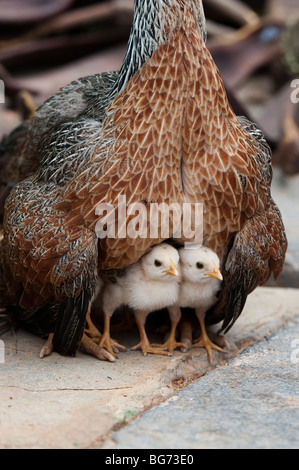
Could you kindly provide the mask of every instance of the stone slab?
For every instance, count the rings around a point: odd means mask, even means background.
[[[210,372],[204,377],[156,408],[145,413],[133,423],[113,435],[107,447],[115,449],[289,449],[299,449],[299,316],[283,330],[271,336],[269,340],[260,343],[245,351],[227,365]]]

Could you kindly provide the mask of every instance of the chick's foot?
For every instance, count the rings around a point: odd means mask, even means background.
[[[116,358],[117,358],[117,353],[121,350],[126,351],[126,347],[120,344],[116,341],[111,338],[109,334],[104,332],[101,339],[98,345],[104,348],[111,354]]]
[[[175,336],[177,324],[177,322],[174,322],[171,327],[171,329],[169,337],[164,343],[160,345],[159,344],[155,344],[151,345],[155,348],[156,348],[169,351],[170,353],[177,348],[181,348],[184,347],[184,344],[180,342],[177,342]]]
[[[159,347],[154,347],[154,345],[151,345],[148,340],[144,339],[142,339],[138,344],[131,348],[131,350],[135,351],[136,350],[141,349],[143,356],[146,356],[149,352],[149,354],[160,355],[169,356],[172,354],[166,351],[165,351]]]
[[[212,361],[212,350],[215,350],[219,352],[226,353],[226,351],[215,344],[213,343],[207,335],[203,335],[191,346],[194,348],[205,348],[207,352],[210,364]]]

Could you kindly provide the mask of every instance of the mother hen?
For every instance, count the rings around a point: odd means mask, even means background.
[[[216,322],[223,320],[222,330],[228,331],[242,311],[248,294],[265,282],[272,272],[276,278],[282,270],[287,243],[281,215],[271,196],[270,190],[272,175],[270,150],[261,131],[244,118],[237,118],[228,102],[220,74],[205,44],[205,20],[201,0],[135,0],[134,23],[123,68],[108,99],[112,103],[103,110],[103,99],[93,102],[74,118],[51,128],[48,133],[35,141],[43,156],[41,166],[35,175],[16,186],[7,199],[4,230],[3,270],[7,288],[18,305],[18,316],[25,324],[34,321],[36,327],[48,322],[54,330],[53,347],[62,354],[75,354],[82,337],[89,303],[95,288],[97,273],[126,267],[137,261],[151,247],[165,238],[161,232],[155,237],[121,237],[97,239],[95,232],[100,218],[98,211],[99,204],[117,205],[120,195],[126,198],[127,204],[141,203],[149,215],[152,203],[203,205],[203,243],[219,254],[224,280],[218,303],[207,316],[207,321]],[[174,218],[170,223],[170,238],[177,238]],[[181,236],[177,241],[181,244],[192,241]]]

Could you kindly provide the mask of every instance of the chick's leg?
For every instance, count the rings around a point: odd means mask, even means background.
[[[212,362],[212,350],[214,350],[225,353],[225,351],[211,341],[207,333],[205,325],[205,313],[207,312],[200,310],[202,309],[196,309],[196,315],[200,324],[201,330],[201,335],[200,337],[193,345],[194,348],[205,348],[207,352],[209,360],[209,362]]]
[[[104,329],[102,337],[100,341],[99,346],[106,348],[108,352],[114,356],[115,357],[117,357],[114,351],[119,349],[122,350],[126,350],[126,347],[120,344],[111,338],[110,333],[110,327],[111,313],[108,313],[104,312]]]
[[[102,336],[100,332],[96,327],[92,321],[91,318],[90,313],[88,310],[86,317],[86,322],[87,328],[85,328],[84,333],[92,339],[96,341],[99,340]]]
[[[146,316],[147,318],[148,312],[140,311],[139,311],[134,312],[134,313],[136,324],[137,324],[140,336],[140,342],[135,346],[130,349],[134,351],[138,349],[141,349],[144,356],[146,356],[148,353],[156,355],[169,355],[171,354],[165,351],[164,351],[160,348],[155,347],[150,345],[145,328]]]
[[[169,337],[166,342],[160,345],[158,344],[154,344],[153,347],[165,350],[167,350],[171,352],[177,348],[185,347],[184,346],[184,344],[176,341],[176,332],[177,326],[180,320],[181,316],[180,308],[178,307],[168,307],[171,323],[171,328],[170,332]]]

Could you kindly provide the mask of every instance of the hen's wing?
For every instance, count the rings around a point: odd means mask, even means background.
[[[44,324],[47,329],[56,323],[53,341],[56,350],[64,354],[74,354],[82,337],[88,305],[94,291],[97,279],[97,239],[95,234],[84,227],[66,227],[64,223],[65,213],[53,211],[53,203],[59,196],[56,185],[46,184],[41,184],[32,177],[16,186],[7,199],[4,226],[4,241],[3,270],[8,292],[14,304],[20,307],[17,311],[18,320],[28,325],[37,323],[39,327]],[[58,312],[56,307],[60,305]]]
[[[268,188],[268,203],[263,212],[257,213],[252,217],[246,220],[242,228],[235,236],[225,261],[223,272],[224,278],[223,287],[217,304],[207,315],[209,323],[216,323],[223,320],[221,331],[227,332],[233,325],[243,310],[247,297],[256,287],[265,283],[272,273],[276,279],[283,268],[287,244],[287,240],[281,214],[270,194],[270,189],[272,178],[271,151],[262,132],[252,123],[243,117],[239,117],[239,121],[248,133],[255,138],[259,146],[259,152],[255,158]]]

